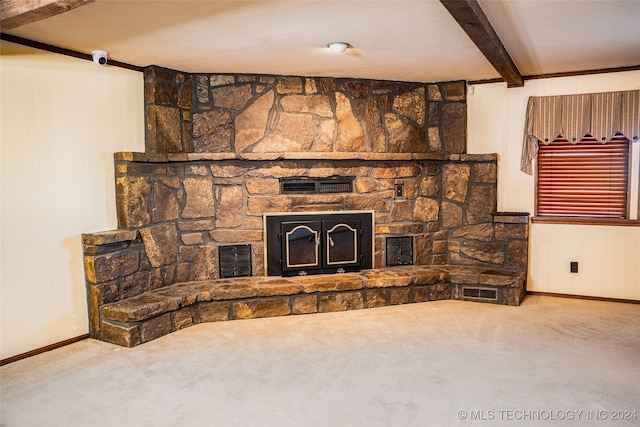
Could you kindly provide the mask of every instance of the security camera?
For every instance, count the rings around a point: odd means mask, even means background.
[[[102,50],[93,50],[92,53],[93,60],[96,64],[101,65],[105,65],[107,62],[108,54],[106,51]]]

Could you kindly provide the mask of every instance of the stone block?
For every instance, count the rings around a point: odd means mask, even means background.
[[[384,289],[370,289],[365,292],[366,298],[367,308],[382,307],[388,305],[387,301],[387,297],[386,293]]]
[[[114,243],[129,242],[134,240],[137,236],[137,230],[112,230],[98,233],[82,234],[82,240],[83,244],[96,246],[113,244]]]
[[[434,199],[430,198],[422,197],[418,197],[415,202],[414,209],[414,221],[429,222],[438,221],[439,218],[440,208],[438,201]]]
[[[438,284],[429,287],[429,301],[447,300],[452,298],[452,288],[450,284]]]
[[[246,298],[257,296],[258,291],[255,286],[249,283],[228,283],[222,282],[215,285],[212,290],[212,300],[226,300]]]
[[[429,301],[429,287],[425,286],[426,287],[416,287],[413,289],[412,302],[425,302]]]
[[[139,271],[122,279],[121,283],[122,297],[124,299],[132,297],[158,288],[162,286],[162,271],[159,269],[155,269],[150,271]]]
[[[385,125],[388,131],[388,151],[394,153],[422,153],[427,151],[427,143],[426,136],[424,129],[415,124],[410,120],[405,117],[392,113],[386,113],[384,117],[385,121]]]
[[[179,330],[193,325],[193,321],[192,308],[188,307],[176,311],[173,315],[173,323],[175,326],[175,330]]]
[[[320,275],[301,277],[295,279],[302,284],[303,292],[307,293],[340,291],[355,290],[363,288],[363,277],[357,274],[341,274],[337,275]]]
[[[107,321],[102,321],[101,328],[102,340],[118,345],[126,347],[133,347],[141,343],[140,328],[135,324],[124,324],[124,325],[112,323]]]
[[[189,78],[182,84],[181,84],[178,90],[178,105],[181,109],[190,110],[193,104],[193,79]]]
[[[100,316],[99,307],[104,304],[117,301],[119,297],[119,289],[117,281],[108,283],[95,285],[90,285],[88,289],[88,302],[90,331],[91,337],[98,338],[100,333]]]
[[[225,86],[215,87],[211,89],[214,107],[219,107],[227,110],[229,109],[238,111],[243,110],[245,106],[253,97],[252,89],[250,84],[241,84],[233,86]]]
[[[213,181],[209,178],[185,178],[183,184],[186,195],[185,205],[182,212],[182,218],[201,218],[212,217],[215,215],[213,191]]]
[[[184,245],[202,245],[204,242],[202,233],[184,233],[180,235],[181,239],[181,240]]]
[[[467,226],[463,227],[454,231],[452,236],[455,238],[462,238],[474,240],[485,241],[491,241],[493,237],[493,227],[491,223],[482,224]],[[495,237],[500,240],[497,236]]]
[[[495,236],[496,240],[504,240],[519,239],[526,240],[528,237],[528,224],[497,223],[494,225],[495,231]]]
[[[372,152],[386,152],[386,141],[385,130],[382,121],[380,107],[378,102],[374,97],[370,97],[367,102],[365,118],[365,133],[366,143],[370,148]]]
[[[149,104],[167,104],[169,105],[176,104],[178,99],[176,87],[170,81],[156,80],[145,80],[144,87],[144,92],[145,102]]]
[[[154,267],[175,263],[178,258],[178,242],[176,225],[172,223],[168,223],[141,229],[140,234],[144,245],[145,251],[150,263]]]
[[[280,185],[279,180],[271,178],[273,179],[254,179],[245,181],[245,186],[249,194],[254,195],[263,195],[268,194],[275,195],[279,194],[280,189]]]
[[[243,188],[238,185],[233,186],[221,187],[216,188],[216,198],[218,202],[218,207],[215,222],[215,226],[218,228],[232,228],[239,227],[243,222]]]
[[[460,81],[456,82],[445,82],[440,85],[442,94],[444,100],[451,101],[462,101],[466,100],[466,87],[464,81]]]
[[[419,177],[422,173],[422,168],[419,164],[415,164],[405,165],[399,164],[394,166],[386,166],[377,168],[374,175],[376,179],[393,179],[413,177]]]
[[[241,153],[263,138],[268,127],[268,123],[270,112],[274,105],[275,95],[274,90],[269,90],[264,93],[240,114],[235,117],[235,151]]]
[[[415,285],[430,285],[435,284],[440,282],[444,282],[449,280],[449,275],[446,271],[440,270],[436,268],[431,267],[427,267],[422,269],[418,268],[411,270],[411,273],[415,276]]]
[[[230,319],[230,303],[226,302],[208,302],[204,303],[200,303],[197,307],[199,319],[200,322],[210,322],[225,321]]]
[[[485,270],[478,275],[478,280],[480,285],[499,286],[517,286],[519,282],[519,273],[515,272],[510,273],[496,270]]]
[[[146,151],[150,152],[169,153],[181,152],[183,150],[181,136],[181,123],[180,112],[178,108],[168,106],[152,105],[146,105]]]
[[[443,195],[446,199],[458,202],[462,202],[466,201],[467,195],[469,189],[470,165],[464,164],[451,163],[442,166],[442,185],[444,190]]]
[[[458,227],[463,224],[463,217],[464,213],[463,208],[455,203],[453,203],[443,200],[441,206],[441,221],[442,227],[447,228],[453,228]]]
[[[169,221],[177,219],[179,215],[179,209],[180,207],[176,196],[174,192],[166,186],[162,184],[156,183],[154,186],[154,206],[151,213],[154,223]]]
[[[194,304],[198,300],[199,292],[191,287],[181,286],[172,286],[155,291],[154,294],[158,296],[170,298],[178,301],[180,307],[186,307]]]
[[[249,196],[247,202],[246,215],[253,216],[261,216],[265,213],[272,212],[288,212],[292,210],[292,202],[290,197],[286,196],[278,196],[274,197],[268,196]]]
[[[280,77],[276,85],[276,87],[278,94],[299,94],[303,93],[303,83],[301,77],[293,76],[284,76]]]
[[[217,251],[215,247],[211,246],[201,246],[197,248],[196,258],[191,273],[190,280],[210,280],[218,277],[217,264]]]
[[[401,115],[408,117],[421,126],[425,126],[426,112],[425,87],[420,87],[413,90],[394,97],[392,107],[395,112]]]
[[[413,206],[411,200],[399,200],[394,202],[391,211],[391,221],[411,221],[413,218]]]
[[[287,96],[283,96],[280,101],[283,111],[290,113],[310,113],[322,117],[333,118],[333,113],[328,95],[289,95]]]
[[[436,84],[430,84],[427,86],[428,94],[428,100],[431,101],[441,101],[442,99],[442,94],[441,94],[439,86]]]
[[[427,265],[431,263],[432,251],[432,247],[431,236],[428,234],[419,234],[414,237],[414,244],[415,252],[414,256],[416,265]]]
[[[176,283],[183,282],[185,282],[189,280],[191,265],[188,263],[181,263],[177,265],[176,270],[176,275],[175,279]]]
[[[322,295],[318,297],[318,309],[319,313],[330,312],[344,311],[364,308],[363,296],[362,296],[361,292],[345,292],[336,294]]]
[[[172,332],[171,313],[167,313],[162,315],[144,322],[140,326],[140,334],[141,342],[144,343],[168,334]]]
[[[528,240],[516,240],[509,243],[507,250],[507,256],[506,263],[510,266],[518,268],[522,270],[527,270],[528,266]]]
[[[140,257],[138,252],[127,250],[112,253],[94,256],[84,256],[84,262],[86,279],[90,283],[99,283],[111,281],[118,278],[126,276],[133,273],[138,270],[140,263]]]
[[[358,152],[365,151],[364,130],[360,122],[353,112],[350,101],[342,92],[335,92],[337,128],[336,145],[337,151],[346,152]]]
[[[441,120],[443,139],[444,150],[448,153],[466,153],[466,104],[461,102],[454,103],[444,103],[441,107]]]
[[[113,303],[101,306],[101,313],[105,319],[121,322],[130,322],[144,320],[171,311],[179,309],[179,299],[157,295],[150,293],[146,293],[141,295],[123,300]]]
[[[233,303],[233,310],[236,319],[246,319],[268,317],[282,316],[291,314],[290,302],[289,298],[274,298],[272,299],[260,299]]]
[[[193,151],[197,153],[210,152],[214,153],[231,152],[231,145],[233,130],[233,120],[229,111],[216,110],[193,114]]]
[[[150,179],[146,177],[120,177],[116,179],[116,205],[118,217],[118,222],[120,227],[138,227],[147,225],[151,222],[150,201],[151,188]]]
[[[404,289],[388,289],[389,295],[389,301],[390,305],[394,305],[405,304],[410,302],[409,298],[411,289],[408,288]]]
[[[415,277],[411,274],[402,272],[399,270],[385,271],[387,270],[374,270],[365,272],[362,274],[367,280],[366,288],[402,287],[411,285]]]
[[[267,296],[290,295],[300,293],[301,289],[301,284],[282,278],[277,278],[275,279],[270,279],[260,280],[255,286],[257,289],[257,296]]]
[[[493,219],[493,213],[496,209],[497,202],[496,189],[494,186],[484,186],[476,185],[471,188],[467,203],[466,216],[466,223],[469,224],[490,223]]]
[[[261,242],[263,237],[262,230],[214,230],[209,233],[210,238],[214,241],[220,243],[232,243],[255,242]]]
[[[475,182],[478,183],[497,184],[497,163],[476,163],[474,166],[475,178]]]
[[[485,243],[470,241],[464,241],[461,247],[460,252],[470,258],[479,261],[494,264],[501,264],[505,261],[504,245],[492,243]]]
[[[293,297],[293,301],[292,314],[303,314],[318,313],[318,301],[316,295],[304,295],[302,296],[297,296]]]

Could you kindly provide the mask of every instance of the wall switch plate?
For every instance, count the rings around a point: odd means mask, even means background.
[[[578,262],[570,262],[570,272],[573,273],[578,273]]]
[[[394,185],[394,198],[396,199],[400,199],[404,198],[404,184],[402,183],[398,183]]]

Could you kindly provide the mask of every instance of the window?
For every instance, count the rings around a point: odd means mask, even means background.
[[[627,225],[640,225],[640,178],[640,95],[640,90],[552,96],[533,96],[529,98],[527,106],[521,162],[521,171],[531,175],[535,174],[535,211],[534,222],[550,222]]]
[[[602,143],[589,135],[574,145],[564,138],[557,138],[548,145],[541,144],[538,151],[537,174],[536,216],[607,218],[627,218],[630,146],[628,138],[618,134],[607,143]]]

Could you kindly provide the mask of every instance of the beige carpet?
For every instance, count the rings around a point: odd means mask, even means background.
[[[347,312],[225,322],[194,326],[130,350],[94,340],[88,340],[1,367],[1,425],[5,427],[60,426],[357,426],[595,425],[640,426],[640,305],[529,296],[520,308],[454,301],[424,303]],[[631,418],[619,422],[616,417]]]

